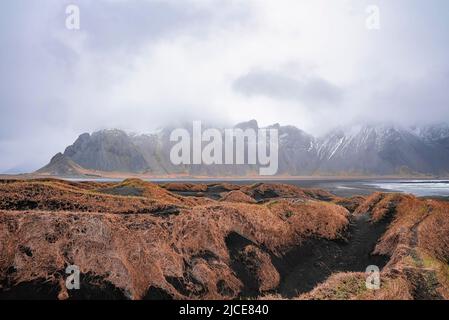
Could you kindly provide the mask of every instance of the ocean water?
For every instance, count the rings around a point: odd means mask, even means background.
[[[416,180],[396,179],[392,180],[370,179],[366,180],[346,179],[275,179],[262,180],[244,179],[215,179],[215,178],[196,180],[197,179],[177,179],[169,178],[167,179],[156,179],[146,180],[157,183],[178,182],[201,183],[210,184],[224,182],[241,185],[264,182],[269,183],[277,183],[290,184],[305,188],[314,188],[323,189],[339,196],[347,197],[355,195],[368,195],[376,191],[389,192],[399,192],[412,194],[419,197],[435,196],[440,197],[449,197],[449,180]],[[74,181],[117,182],[122,181],[122,179],[68,179]]]
[[[417,196],[438,196],[449,197],[449,180],[411,180],[409,181],[382,181],[370,183],[371,186],[385,190],[390,191],[400,192],[413,194]]]
[[[368,180],[331,180],[307,182],[297,181],[294,184],[299,186],[319,188],[327,190],[337,195],[342,196],[365,195],[370,194],[376,191],[389,192],[397,192],[411,194],[420,197],[449,197],[449,180],[407,180],[403,179],[385,180],[380,180],[370,179]]]

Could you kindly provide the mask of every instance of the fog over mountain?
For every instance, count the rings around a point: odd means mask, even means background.
[[[72,0],[7,0],[2,2],[0,16],[0,172],[29,172],[44,166],[52,156],[76,139],[80,133],[116,128],[129,132],[146,133],[197,119],[223,128],[253,118],[265,127],[273,123],[292,124],[317,138],[329,133],[328,143],[319,139],[321,150],[315,154],[304,151],[309,135],[297,133],[293,127],[283,128],[290,135],[298,135],[298,139],[286,142],[283,167],[293,168],[292,159],[304,159],[300,167],[312,169],[312,165],[330,156],[333,146],[342,139],[342,133],[334,128],[353,126],[363,123],[389,123],[408,128],[449,121],[449,2],[445,0],[375,0],[300,1],[296,0],[201,1],[197,0]],[[439,167],[444,158],[431,161],[421,153],[434,151],[433,129],[422,129],[423,138],[414,130],[406,132],[396,130],[400,136],[387,130],[385,136],[402,141],[408,146],[393,153],[394,163],[407,163],[416,168]],[[319,168],[326,171],[341,168],[342,150],[353,149],[364,134],[372,145],[381,144],[377,137],[382,135],[376,124],[376,130],[367,128],[359,134],[345,134],[340,149]],[[151,143],[143,138],[130,144],[126,137],[122,137],[132,168],[159,167],[140,146]],[[79,5],[80,11],[80,30],[68,30],[65,25],[67,4]],[[379,7],[380,29],[371,31],[366,26],[368,4]],[[394,169],[370,155],[381,151],[372,149],[367,155],[371,166],[386,172]],[[116,168],[126,164],[108,158],[96,160]],[[366,169],[352,162],[366,160],[353,158],[347,168]],[[90,162],[94,159],[79,159],[76,152],[72,158]]]
[[[449,125],[444,124],[410,128],[387,124],[353,126],[337,129],[321,137],[315,137],[293,126],[282,126],[276,124],[268,127],[279,131],[279,166],[278,175],[336,175],[351,176],[373,175],[378,176],[395,175],[399,176],[422,175],[449,175]],[[146,174],[151,175],[176,175],[183,174],[193,176],[253,176],[258,174],[258,165],[174,165],[170,159],[170,151],[175,142],[170,142],[170,130],[166,129],[153,134],[140,135],[128,134],[120,130],[104,130],[90,134],[86,133],[79,136],[75,143],[66,148],[63,154],[59,153],[44,167],[37,173],[61,176],[74,176],[90,174],[102,174],[97,171]],[[258,121],[252,120],[235,126],[244,130],[248,128],[259,130]]]

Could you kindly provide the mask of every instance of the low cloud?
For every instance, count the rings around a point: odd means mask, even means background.
[[[74,140],[81,133],[107,128],[116,128],[138,132],[146,132],[181,121],[199,120],[232,124],[255,118],[262,126],[278,123],[295,125],[314,134],[354,121],[391,120],[407,123],[449,120],[448,61],[449,1],[377,0],[381,17],[381,30],[371,32],[365,28],[366,8],[373,1],[357,0],[332,1],[264,0],[231,1],[227,0],[40,0],[4,0],[0,15],[0,172],[22,166],[24,170],[37,169]],[[81,15],[81,30],[74,31],[65,29],[65,7],[69,4],[79,5]]]
[[[324,79],[318,77],[308,76],[300,78],[296,78],[285,75],[279,72],[259,71],[255,71],[240,77],[233,83],[233,89],[237,92],[249,97],[261,95],[274,99],[278,99],[295,100],[310,106],[314,106],[318,104],[332,105],[334,106],[340,102],[342,98],[342,90]]]

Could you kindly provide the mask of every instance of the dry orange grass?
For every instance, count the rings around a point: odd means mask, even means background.
[[[387,231],[382,237],[376,248],[375,253],[393,255],[398,246],[405,246],[409,248],[417,246],[418,242],[418,236],[417,229],[422,222],[429,217],[432,209],[428,202],[411,196],[403,196],[398,203],[396,197],[394,202],[395,209],[394,218]],[[385,211],[384,210],[385,206],[392,206],[392,204],[388,204],[385,200],[380,204],[380,208],[373,208],[373,214]]]
[[[346,198],[335,198],[335,200],[333,200],[333,203],[344,207],[351,212],[353,212],[363,204],[366,200],[366,198],[362,196],[352,196],[354,197]]]
[[[409,282],[405,279],[400,277],[394,278],[388,278],[381,274],[381,286],[379,290],[372,290],[367,288],[366,283],[366,275],[363,273],[338,273],[331,276],[328,280],[311,291],[298,297],[299,300],[409,300],[413,299],[412,292],[412,288]]]
[[[127,179],[122,182],[106,187],[97,188],[96,190],[101,193],[115,194],[119,196],[122,191],[126,196],[126,192],[138,194],[140,196],[152,199],[167,201],[178,203],[180,202],[180,197],[174,195],[156,184],[148,182],[143,181],[139,179]]]
[[[366,200],[355,210],[354,214],[363,214],[367,212],[371,213],[371,218],[373,222],[377,222],[385,218],[389,215],[394,215],[397,203],[407,198],[410,199],[414,199],[414,197],[412,196],[394,193],[381,193],[377,192],[366,198]]]
[[[257,247],[253,245],[247,245],[242,251],[239,258],[246,266],[249,272],[254,275],[257,281],[259,288],[259,292],[265,292],[276,289],[280,282],[280,276],[276,268],[272,265],[270,256]]]
[[[303,189],[293,185],[281,184],[277,184],[257,183],[252,185],[244,186],[240,189],[243,192],[254,198],[260,197],[265,198],[293,198],[308,199],[327,200],[325,201],[331,200],[336,197],[330,193],[323,190],[315,189]]]
[[[17,271],[13,281],[24,282],[42,279],[58,284],[60,271],[65,269],[65,265],[74,264],[80,266],[83,274],[91,273],[102,277],[124,291],[130,298],[139,299],[144,297],[148,288],[152,286],[162,289],[175,298],[186,298],[166,280],[170,278],[183,279],[187,273],[188,277],[192,277],[208,288],[205,298],[216,298],[222,296],[217,292],[216,283],[224,278],[226,284],[231,287],[234,296],[238,292],[241,285],[228,266],[218,258],[210,264],[199,256],[197,258],[183,255],[173,244],[174,239],[168,229],[155,218],[148,216],[122,216],[118,215],[62,213],[55,214],[43,212],[7,213],[0,214],[0,229],[2,248],[0,255],[0,264],[1,278],[4,279],[8,266],[14,265]],[[20,251],[19,246],[24,247],[31,252],[32,258]],[[8,226],[15,223],[13,233],[9,232]],[[200,247],[193,254],[200,254],[204,250]],[[186,287],[195,285],[187,280]],[[196,291],[191,287],[193,297]],[[184,265],[187,259],[189,266]]]
[[[299,297],[305,299],[414,299],[421,288],[425,288],[425,298],[438,295],[449,298],[449,204],[432,200],[424,200],[406,195],[377,193],[364,199],[359,197],[346,201],[323,191],[301,189],[294,186],[263,184],[241,187],[224,195],[222,201],[176,195],[154,184],[133,179],[118,183],[99,184],[93,183],[77,183],[47,179],[36,181],[20,181],[0,183],[0,285],[46,280],[61,288],[60,298],[68,297],[60,278],[66,265],[73,264],[80,266],[82,274],[95,274],[119,289],[129,298],[143,299],[153,287],[173,298],[230,299],[238,297],[244,285],[232,266],[232,254],[228,240],[230,235],[237,234],[248,242],[239,252],[241,259],[258,281],[260,294],[273,290],[280,282],[279,274],[272,264],[270,255],[280,257],[308,238],[340,239],[348,228],[351,215],[343,206],[354,210],[355,215],[369,213],[373,222],[391,220],[388,229],[377,244],[374,252],[392,257],[382,272],[382,289],[374,292],[364,289],[364,273],[336,273],[312,291]],[[177,188],[185,190],[208,190],[203,187],[181,185]],[[160,211],[174,209],[176,214],[157,215]],[[252,197],[261,197],[266,200],[261,204],[255,204]],[[436,283],[427,279],[436,278]]]
[[[232,202],[251,203],[256,203],[255,199],[252,198],[246,194],[241,191],[237,190],[226,193],[222,198],[221,201]]]
[[[38,209],[18,211],[0,211],[0,278],[16,285],[23,282],[30,282],[44,279],[59,286],[61,275],[66,265],[75,264],[80,266],[82,274],[93,274],[105,279],[133,299],[144,298],[149,288],[154,287],[175,298],[229,299],[237,297],[242,288],[242,283],[233,271],[226,239],[232,233],[237,233],[253,244],[241,253],[247,257],[247,265],[251,267],[259,282],[261,292],[275,288],[279,282],[279,275],[271,262],[269,254],[279,255],[297,245],[300,240],[310,235],[332,238],[337,237],[347,224],[347,212],[343,207],[311,201],[300,205],[292,204],[296,211],[296,216],[286,219],[282,214],[264,205],[209,201],[213,204],[180,207],[180,214],[161,217],[149,215],[113,214],[119,212],[130,211],[129,206],[148,208],[154,201],[141,197],[125,197],[85,192],[52,186],[38,182],[30,184],[17,183],[7,190],[1,189],[4,195],[3,204],[22,199],[37,201]],[[84,212],[64,212],[57,206],[58,212],[43,211],[38,207],[46,207],[51,199],[70,202],[70,211],[79,203],[85,205]],[[12,265],[16,270],[11,276],[7,272]],[[61,285],[60,297],[68,296]],[[88,213],[94,208],[105,213]],[[328,221],[320,226],[322,219]]]
[[[294,228],[295,232],[303,238],[313,237],[312,236],[329,239],[336,239],[340,237],[345,230],[349,223],[349,212],[344,208],[334,204],[311,200],[300,201],[296,200],[281,200],[268,203],[267,207],[280,218],[284,220]]]
[[[449,264],[449,205],[433,201],[429,201],[433,212],[419,225],[418,232],[419,246],[434,257]]]
[[[114,196],[91,191],[68,187],[64,184],[49,182],[37,182],[18,182],[0,185],[0,210],[38,210],[61,211],[95,212],[114,213],[155,213],[166,210],[173,207],[171,202],[145,198],[143,197],[134,197]]]
[[[193,250],[199,246],[198,241],[208,244],[210,251],[215,252],[221,255],[226,255],[227,250],[223,245],[224,236],[232,232],[237,233],[257,244],[262,245],[276,254],[280,254],[285,250],[297,244],[303,239],[311,235],[333,239],[337,238],[348,225],[347,212],[344,208],[329,204],[310,202],[296,207],[297,215],[286,219],[283,214],[269,206],[254,205],[239,203],[223,203],[219,205],[198,206],[172,219],[181,221],[175,225],[180,229],[173,229],[174,233],[179,236],[184,247]]]
[[[392,194],[381,197],[381,201],[373,201],[377,204],[371,205],[369,209],[374,219],[381,219],[390,208],[394,208],[391,222],[388,229],[379,241],[373,253],[391,256],[389,263],[384,270],[387,277],[394,277],[398,273],[412,291],[413,298],[425,299],[444,298],[449,298],[449,284],[447,280],[449,273],[448,259],[449,255],[449,203],[432,200],[419,199],[409,195]]]
[[[176,191],[180,192],[180,191],[201,192],[206,192],[208,188],[209,187],[205,184],[182,183],[177,183],[173,182],[174,183],[167,183],[162,185],[163,187],[169,191]]]
[[[375,222],[388,218],[392,220],[387,230],[376,246],[374,253],[390,256],[390,261],[382,272],[381,277],[382,284],[380,290],[368,290],[365,285],[366,276],[362,273],[341,273],[335,274],[310,292],[299,296],[299,299],[358,299],[393,300],[428,299],[449,298],[449,203],[430,200],[419,199],[409,195],[376,193],[370,196],[360,205],[355,214],[370,213],[372,222]]]

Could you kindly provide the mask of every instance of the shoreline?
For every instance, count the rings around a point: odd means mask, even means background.
[[[449,176],[426,176],[422,175],[410,176],[388,175],[375,176],[365,175],[355,176],[357,175],[323,175],[301,176],[283,176],[279,175],[275,176],[262,176],[258,175],[252,176],[198,176],[176,175],[153,175],[126,173],[116,173],[92,175],[80,175],[68,176],[50,175],[27,173],[21,174],[0,174],[0,180],[12,180],[53,179],[85,181],[106,180],[123,180],[135,178],[144,180],[167,181],[291,181],[346,181],[369,180],[420,180],[424,181],[441,180],[449,180]]]
[[[363,177],[359,178],[351,177],[280,177],[259,178],[241,177],[236,178],[232,177],[222,178],[213,177],[177,178],[172,177],[136,178],[132,178],[161,185],[173,183],[215,185],[225,183],[237,185],[250,185],[259,183],[276,184],[287,184],[309,189],[318,189],[325,190],[337,196],[348,198],[355,196],[367,196],[377,192],[388,193],[395,193],[412,194],[418,197],[436,197],[449,198],[449,192],[444,192],[447,188],[439,186],[435,188],[434,184],[449,184],[447,179],[438,180],[434,179],[416,179],[394,177],[394,178],[380,177]],[[0,176],[0,182],[6,183],[9,181],[28,181],[57,180],[74,182],[113,183],[119,183],[125,180],[124,178],[83,178],[44,176],[40,176],[36,178],[33,176],[7,176]]]

